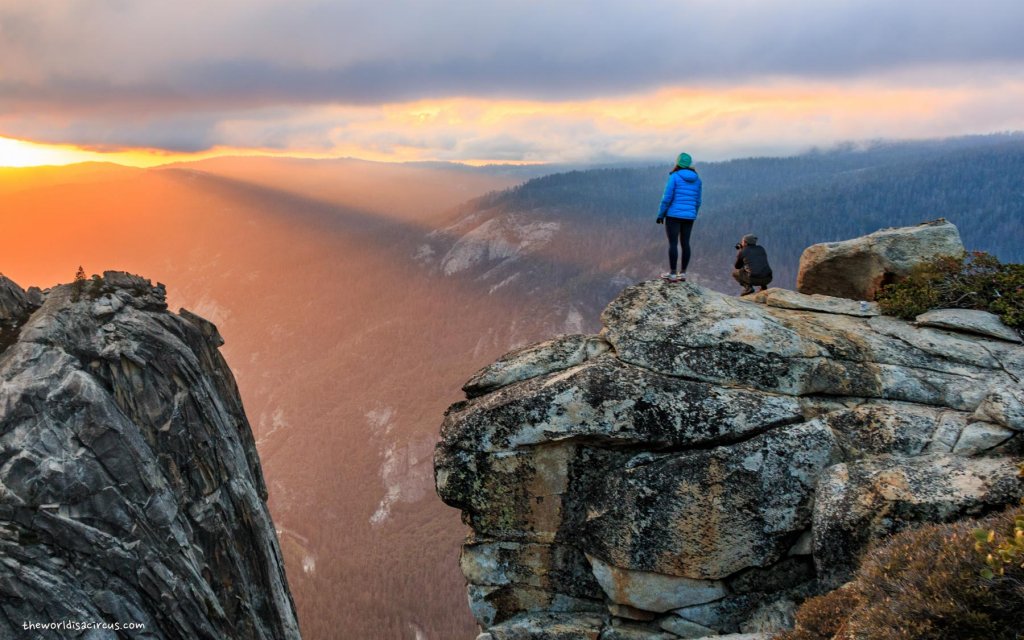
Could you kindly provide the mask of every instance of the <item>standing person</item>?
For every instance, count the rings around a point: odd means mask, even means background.
[[[680,153],[677,158],[675,167],[670,173],[665,189],[657,219],[657,224],[664,224],[669,243],[669,259],[670,271],[661,275],[662,278],[671,282],[685,281],[687,268],[691,257],[690,239],[693,223],[697,216],[702,200],[702,181],[692,166],[692,157],[686,153]],[[682,246],[682,255],[680,260],[678,245]]]
[[[771,282],[773,275],[770,267],[765,249],[757,244],[757,237],[751,234],[746,234],[742,239],[740,243],[735,246],[738,251],[732,275],[735,280],[744,287],[741,296],[749,295],[754,292],[753,286],[758,285],[762,291],[766,289],[766,285]]]

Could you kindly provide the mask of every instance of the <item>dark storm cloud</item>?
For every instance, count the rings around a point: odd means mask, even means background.
[[[109,133],[112,124],[139,117],[127,130],[160,129],[193,117],[204,122],[215,114],[278,106],[297,107],[332,103],[364,105],[453,96],[550,100],[606,97],[670,86],[735,86],[767,78],[842,79],[941,67],[1024,63],[1024,4],[1016,0],[981,0],[974,2],[863,0],[715,1],[577,2],[436,0],[334,1],[227,0],[215,3],[187,0],[171,3],[83,0],[54,3],[0,2],[0,133],[47,137],[45,118],[82,120],[83,143],[89,123]],[[208,143],[208,130],[193,135],[195,145]]]
[[[0,10],[0,51],[22,69],[5,68],[5,78],[19,75],[32,82],[3,95],[6,102],[47,96],[81,102],[118,101],[133,92],[156,98],[201,99],[247,104],[252,101],[331,101],[369,103],[451,95],[513,96],[533,98],[593,97],[686,82],[732,83],[764,75],[829,77],[845,76],[910,65],[1024,61],[1024,2],[984,0],[972,3],[930,1],[790,2],[536,2],[452,2],[265,2],[173,3],[175,10],[139,2],[61,3],[69,8],[53,11],[47,3],[19,3]]]

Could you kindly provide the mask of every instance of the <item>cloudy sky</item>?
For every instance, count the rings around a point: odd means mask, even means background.
[[[684,148],[700,159],[797,152],[815,145],[881,138],[920,138],[1024,129],[1024,3],[1019,0],[854,0],[591,0],[377,0],[174,0],[65,0],[50,2],[0,0],[0,137],[74,147],[115,159],[144,158],[139,152],[172,156],[244,151],[404,160],[599,162],[670,157]]]

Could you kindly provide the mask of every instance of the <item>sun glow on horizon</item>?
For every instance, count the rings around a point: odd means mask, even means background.
[[[991,104],[1024,99],[1023,77],[1009,79],[997,85],[934,87],[901,82],[901,77],[886,81],[809,82],[783,78],[766,79],[754,86],[711,86],[665,87],[652,91],[609,97],[573,100],[501,99],[457,96],[373,105],[324,104],[287,110],[257,109],[226,115],[217,127],[217,146],[192,153],[155,148],[106,148],[89,145],[47,144],[0,136],[0,167],[27,167],[101,161],[142,168],[229,156],[310,159],[351,159],[389,163],[444,161],[474,166],[494,164],[600,163],[673,157],[682,146],[697,152],[703,162],[756,155],[790,155],[816,146],[881,139],[918,139],[1024,130],[1024,115],[1008,110],[996,129],[981,129],[970,114]]]
[[[54,145],[0,137],[0,168],[25,168],[68,165],[92,162],[103,162],[138,168],[158,167],[164,165],[227,157],[270,157],[296,159],[329,160],[334,159],[355,159],[373,162],[415,162],[433,160],[418,154],[384,153],[354,145],[338,145],[334,150],[327,152],[231,147],[217,147],[206,151],[190,153],[176,153],[153,149],[130,149],[106,152],[89,150],[71,145]],[[515,165],[545,164],[541,161],[519,160],[494,160],[485,158],[454,161],[469,166],[483,166],[497,163]]]
[[[202,152],[190,153],[177,153],[154,149],[128,149],[112,151],[98,151],[85,149],[72,145],[61,145],[38,143],[10,138],[0,137],[0,168],[24,168],[50,166],[62,166],[90,162],[102,162],[140,168],[145,168],[181,162],[187,162],[227,156],[274,156],[294,158],[336,158],[337,154],[307,154],[299,152],[288,152],[219,147]]]
[[[24,168],[48,166],[61,166],[89,162],[106,162],[135,167],[147,167],[190,159],[197,159],[197,154],[173,154],[155,150],[121,150],[106,152],[90,150],[71,145],[38,143],[19,139],[0,137],[0,167],[11,168]]]
[[[43,145],[21,140],[0,137],[0,167],[26,167],[52,165],[63,165],[86,161],[85,157],[81,158],[75,148],[56,145]]]

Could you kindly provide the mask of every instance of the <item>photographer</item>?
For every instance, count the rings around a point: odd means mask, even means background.
[[[735,246],[738,251],[732,275],[735,280],[744,287],[741,296],[749,295],[754,292],[754,285],[759,286],[762,291],[766,289],[766,285],[771,282],[773,275],[770,267],[765,249],[757,244],[757,237],[749,234],[743,237],[740,243]]]

